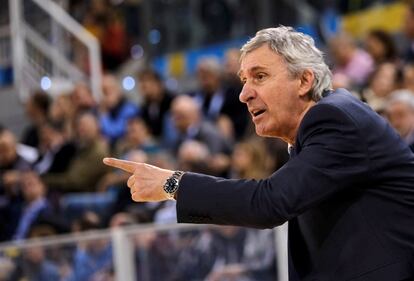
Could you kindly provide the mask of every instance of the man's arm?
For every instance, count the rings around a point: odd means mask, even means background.
[[[259,181],[251,180],[231,180],[193,173],[186,173],[182,176],[177,193],[177,214],[179,222],[226,224],[264,228],[270,228],[281,224],[337,193],[345,189],[357,189],[366,181],[370,180],[368,150],[363,134],[351,117],[332,105],[316,105],[310,109],[303,120],[296,142],[297,155],[270,177]],[[169,199],[163,187],[167,179],[172,175],[173,171],[160,168],[143,163],[138,163],[110,158],[105,158],[104,163],[111,166],[122,169],[132,174],[127,183],[131,189],[132,199],[136,201],[159,201]]]
[[[177,198],[177,214],[179,222],[226,224],[265,228],[270,228],[281,224],[344,189],[357,188],[369,177],[369,165],[368,152],[361,132],[350,116],[335,107],[328,105],[317,105],[309,111],[308,115],[304,119],[297,141],[298,155],[292,159],[270,177],[261,181],[247,180],[227,180],[194,173],[186,173],[181,180]]]

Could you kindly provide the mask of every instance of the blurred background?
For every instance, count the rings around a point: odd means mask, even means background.
[[[263,179],[278,169],[288,160],[287,145],[280,140],[257,138],[246,109],[237,99],[242,87],[236,73],[239,67],[239,48],[260,29],[280,25],[292,26],[311,36],[324,53],[333,73],[334,88],[345,87],[389,121],[410,147],[414,148],[414,5],[411,1],[369,0],[114,0],[0,0],[0,281],[98,280],[210,280],[287,280],[286,226],[268,230],[256,230],[234,227],[176,225],[175,202],[147,203],[132,203],[126,183],[128,175],[102,166],[102,158],[108,156],[149,163],[166,168],[205,173],[228,178]]]

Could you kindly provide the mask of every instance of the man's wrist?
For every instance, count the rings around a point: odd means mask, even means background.
[[[180,181],[184,173],[185,172],[179,171],[175,171],[166,181],[163,187],[164,191],[166,194],[168,199],[172,200],[176,200],[177,198],[177,193],[179,186]]]

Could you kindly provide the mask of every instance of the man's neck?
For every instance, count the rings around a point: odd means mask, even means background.
[[[312,107],[317,103],[313,101],[312,101],[308,103],[301,112],[302,113],[299,113],[297,118],[296,119],[296,123],[294,123],[293,130],[292,128],[285,138],[281,137],[284,141],[293,146],[295,145],[296,138],[300,125],[301,124],[304,117],[311,107]]]

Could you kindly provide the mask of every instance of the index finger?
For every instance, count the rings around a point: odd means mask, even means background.
[[[113,158],[104,158],[103,161],[103,163],[109,166],[110,166],[121,169],[125,171],[133,174],[137,166],[135,162]]]

